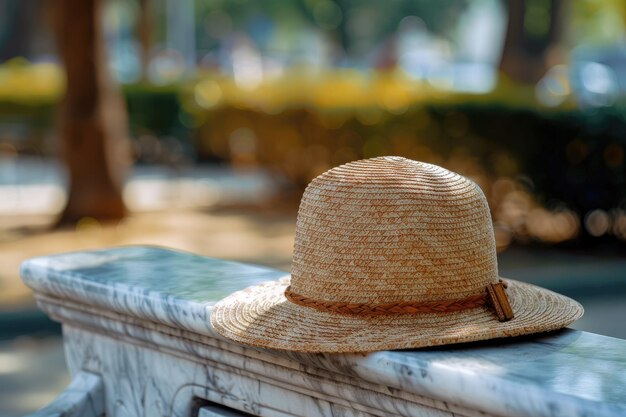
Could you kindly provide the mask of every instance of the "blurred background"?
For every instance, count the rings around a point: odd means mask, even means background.
[[[579,299],[587,314],[574,328],[626,339],[626,267],[626,3],[622,0],[387,0],[263,0],[0,0],[0,415],[20,415],[46,404],[67,382],[59,327],[38,312],[28,289],[19,281],[18,264],[26,258],[51,253],[127,244],[157,244],[209,256],[257,263],[289,270],[298,201],[308,181],[331,167],[361,158],[395,154],[440,165],[470,177],[481,186],[491,204],[502,276],[533,282]]]

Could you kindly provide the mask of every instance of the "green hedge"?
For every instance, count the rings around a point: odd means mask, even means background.
[[[486,100],[414,105],[397,115],[377,108],[324,110],[294,106],[272,113],[248,108],[224,106],[204,111],[184,104],[190,101],[189,94],[174,87],[160,88],[133,86],[124,89],[132,134],[136,138],[147,135],[165,142],[188,159],[231,162],[235,166],[259,165],[271,168],[285,177],[297,192],[301,192],[311,179],[328,168],[356,159],[391,154],[436,163],[472,177],[483,187],[490,198],[491,190],[500,178],[511,179],[521,191],[533,196],[533,204],[552,210],[563,208],[576,212],[580,223],[587,212],[598,209],[607,211],[619,209],[626,215],[626,112],[622,106],[589,110],[572,109],[544,110],[537,108],[510,107]],[[27,126],[39,141],[46,142],[53,119],[54,105],[47,103],[36,105],[0,103],[0,122],[6,125]],[[147,158],[140,152],[140,160],[177,163],[177,158]]]

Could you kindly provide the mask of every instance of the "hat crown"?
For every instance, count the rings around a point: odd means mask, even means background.
[[[476,184],[464,177],[438,166],[398,157],[381,157],[348,163],[332,169],[314,179],[305,190],[298,213],[292,270],[291,288],[294,292],[313,299],[353,303],[391,303],[401,301],[417,302],[459,299],[484,292],[485,286],[498,280],[495,242],[489,209],[485,196]]]

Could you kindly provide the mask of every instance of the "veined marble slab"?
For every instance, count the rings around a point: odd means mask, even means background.
[[[89,340],[99,340],[87,350],[102,360],[113,336],[138,347],[125,349],[115,361],[132,353],[139,363],[154,354],[153,348],[142,350],[144,345],[188,353],[198,360],[212,361],[226,367],[236,367],[242,358],[251,358],[242,368],[262,379],[265,374],[282,384],[297,377],[285,370],[313,375],[321,381],[338,381],[380,393],[360,401],[374,408],[372,401],[386,402],[391,395],[400,405],[406,398],[426,404],[432,412],[397,411],[402,415],[437,415],[434,409],[449,409],[448,415],[458,414],[516,416],[626,416],[626,341],[578,331],[568,330],[537,336],[416,350],[378,352],[367,355],[313,355],[275,352],[238,346],[219,337],[209,327],[210,306],[224,295],[252,284],[285,276],[283,271],[219,260],[153,247],[124,247],[113,249],[65,254],[33,259],[22,264],[22,280],[35,291],[44,310],[65,324],[72,324],[66,330],[66,337],[75,347],[87,345]],[[84,353],[71,353],[71,345],[66,345],[73,373],[78,372],[83,364],[96,362]],[[326,400],[329,404],[346,395],[338,387],[333,397]],[[87,337],[81,329],[98,329],[98,335]],[[351,390],[351,405],[360,402],[357,394]],[[306,383],[310,390],[316,384],[309,378]],[[387,410],[386,414],[353,414],[358,415],[394,415]],[[380,405],[380,409],[390,410],[389,405]],[[326,392],[321,384],[317,391]],[[215,346],[205,351],[203,346]]]
[[[30,259],[22,264],[20,272],[23,282],[37,293],[49,294],[65,299],[73,300],[181,328],[206,334],[212,334],[209,319],[209,307],[225,296],[244,287],[261,282],[279,278],[287,273],[263,267],[203,257],[192,254],[155,247],[128,246],[111,249],[70,253]]]

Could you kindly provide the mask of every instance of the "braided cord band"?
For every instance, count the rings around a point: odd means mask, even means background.
[[[485,305],[487,300],[487,293],[476,295],[461,299],[426,302],[396,302],[380,304],[364,304],[319,300],[305,297],[291,291],[289,286],[285,291],[286,298],[293,303],[325,312],[333,312],[342,314],[359,315],[383,315],[406,314],[450,312],[474,308]]]
[[[498,300],[492,295],[491,286],[505,287],[504,283],[500,282],[496,284],[489,284],[484,293],[460,299],[424,302],[395,302],[380,304],[354,303],[320,300],[309,298],[291,291],[291,286],[287,287],[284,294],[287,299],[293,303],[320,311],[325,312],[362,316],[372,316],[405,314],[438,313],[455,312],[487,305],[493,309],[500,321],[506,321],[513,318],[512,310],[509,315],[507,310],[511,310],[503,290],[505,300]],[[502,313],[501,303],[506,303],[507,314]]]

